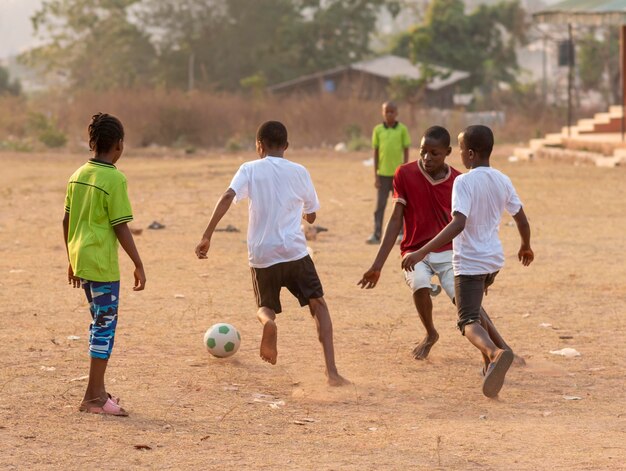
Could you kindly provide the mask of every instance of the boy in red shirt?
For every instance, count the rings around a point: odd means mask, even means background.
[[[437,125],[426,130],[420,144],[420,159],[403,165],[398,168],[393,179],[394,197],[394,208],[380,247],[374,262],[369,270],[365,272],[358,284],[363,288],[371,289],[375,287],[379,279],[383,266],[393,247],[404,222],[404,233],[400,247],[402,256],[415,252],[426,244],[442,230],[451,221],[451,203],[453,182],[461,173],[445,163],[445,159],[451,152],[449,132],[444,128]],[[413,357],[420,360],[426,359],[433,345],[437,342],[439,335],[433,324],[431,293],[431,278],[436,275],[443,289],[454,303],[454,274],[452,264],[452,244],[451,242],[428,254],[426,258],[415,265],[413,271],[404,271],[406,284],[412,289],[414,303],[426,332],[426,337],[413,349]],[[493,325],[485,311],[481,307],[481,313],[494,343],[510,350]]]

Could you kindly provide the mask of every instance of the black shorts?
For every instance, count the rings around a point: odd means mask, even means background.
[[[258,307],[266,307],[271,309],[276,313],[280,313],[282,309],[280,301],[280,292],[282,287],[286,287],[298,300],[301,306],[308,305],[311,298],[323,298],[323,289],[312,259],[308,255],[301,259],[293,261],[280,263],[264,268],[251,268],[253,287]]]
[[[480,322],[480,316],[482,301],[485,289],[492,285],[498,272],[489,274],[477,275],[455,275],[455,302],[457,309],[459,319],[457,323],[458,327],[464,335],[465,326],[472,323]]]

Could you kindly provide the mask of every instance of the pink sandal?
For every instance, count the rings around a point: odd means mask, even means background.
[[[121,403],[120,402],[120,398],[118,397],[113,396],[109,393],[107,393],[108,398],[110,399],[117,404]]]
[[[81,411],[87,412],[89,413],[106,415],[121,416],[125,417],[129,414],[115,402],[109,397],[103,406],[89,406],[81,407]]]

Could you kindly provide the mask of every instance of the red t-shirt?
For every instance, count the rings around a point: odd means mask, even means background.
[[[404,233],[400,248],[402,254],[418,250],[438,234],[451,220],[451,204],[453,181],[461,173],[449,165],[446,177],[440,180],[434,180],[423,170],[418,161],[414,161],[400,166],[395,173],[393,181],[394,200],[404,205]],[[452,249],[452,242],[435,251],[440,252]]]

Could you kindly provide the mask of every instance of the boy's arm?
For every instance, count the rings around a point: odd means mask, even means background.
[[[73,268],[69,262],[68,236],[69,230],[69,213],[65,212],[62,224],[63,225],[64,241],[65,246],[68,259],[68,284],[72,284],[74,288],[80,288],[80,278],[74,276]]]
[[[195,249],[196,256],[200,259],[206,259],[208,250],[209,250],[211,238],[219,222],[229,209],[236,195],[235,191],[229,187],[219,199],[214,209],[208,225],[204,233],[200,242]]]
[[[517,226],[521,239],[521,245],[518,254],[518,258],[524,266],[528,266],[534,259],[534,254],[530,245],[530,238],[531,232],[529,223],[522,207],[519,212],[513,216],[513,218]]]
[[[364,273],[362,279],[357,283],[362,288],[371,289],[375,287],[380,277],[382,269],[391,251],[395,244],[403,223],[404,205],[396,201],[394,205],[392,214],[384,233],[381,245],[372,266]]]
[[[409,159],[409,147],[405,147],[404,150],[403,162],[404,164],[408,163]]]
[[[457,211],[453,215],[451,222],[445,227],[437,235],[421,248],[414,252],[404,257],[402,261],[402,268],[408,271],[412,271],[415,264],[424,259],[427,254],[449,243],[459,234],[464,230],[465,224],[467,219],[465,215]]]
[[[122,247],[131,259],[135,265],[134,276],[134,284],[133,291],[142,291],[145,287],[146,281],[146,277],[141,259],[137,250],[134,240],[127,223],[121,223],[113,226],[117,239]]]
[[[316,212],[314,212],[307,214],[303,214],[303,218],[310,224],[313,224],[316,219]]]
[[[379,150],[378,148],[374,148],[374,163],[373,168],[374,166],[375,182],[375,188],[380,188],[380,181],[378,173],[379,159]]]

